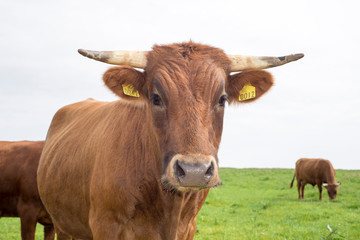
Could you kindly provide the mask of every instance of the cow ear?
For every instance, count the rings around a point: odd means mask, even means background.
[[[261,97],[265,93],[270,89],[273,84],[273,78],[270,73],[263,70],[254,69],[250,69],[239,73],[229,76],[229,80],[227,92],[229,96],[229,103],[246,103],[250,102],[255,101]]]
[[[145,82],[144,73],[136,70],[129,66],[116,66],[118,67],[113,67],[109,69],[105,72],[103,76],[103,80],[106,86],[117,95],[124,99],[133,100],[137,100],[145,98],[144,91],[143,92]]]

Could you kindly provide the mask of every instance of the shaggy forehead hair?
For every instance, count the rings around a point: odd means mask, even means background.
[[[230,73],[230,66],[231,62],[223,50],[213,47],[206,45],[199,44],[189,41],[191,42],[173,44],[169,45],[153,45],[153,51],[149,52],[147,57],[148,61],[147,65],[146,70],[152,70],[152,68],[159,64],[162,66],[172,65],[176,65],[182,68],[186,69],[185,67],[192,61],[210,61],[220,68],[224,69],[225,73],[228,74]]]

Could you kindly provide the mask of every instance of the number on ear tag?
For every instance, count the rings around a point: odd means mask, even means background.
[[[129,96],[136,97],[140,97],[139,92],[136,90],[135,90],[133,85],[129,84],[122,84],[124,94]]]
[[[256,92],[255,87],[250,84],[246,84],[239,93],[239,101],[243,101],[251,99],[256,97]]]

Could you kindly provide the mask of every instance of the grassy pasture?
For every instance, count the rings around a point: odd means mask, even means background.
[[[197,232],[195,236],[197,240],[245,239],[249,240],[256,239],[348,239],[360,239],[360,170],[337,170],[337,180],[341,182],[337,199],[329,202],[325,188],[323,192],[323,201],[318,201],[318,190],[309,185],[305,188],[305,200],[297,200],[296,181],[293,188],[289,190],[289,185],[295,171],[288,169],[223,169],[219,171],[223,186],[211,190],[206,201],[197,218]],[[20,222],[18,218],[0,218],[0,240],[11,240],[20,239]],[[36,239],[43,239],[43,227],[38,224],[36,235]],[[333,231],[331,233],[328,228],[328,224]]]
[[[297,200],[296,180],[293,189],[288,189],[293,176],[294,170],[284,169],[221,169],[220,174],[223,184],[220,188],[211,190],[205,203],[198,216],[196,239],[302,239],[360,239],[360,171],[338,170],[336,179],[341,182],[337,199],[332,201],[328,200],[326,189],[323,190],[323,201],[318,201],[318,188],[307,185],[305,189],[305,200]],[[328,224],[332,230],[332,234],[328,229]]]

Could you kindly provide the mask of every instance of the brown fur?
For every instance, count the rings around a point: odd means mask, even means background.
[[[21,221],[21,236],[23,240],[34,240],[36,224],[38,222],[44,225],[44,240],[50,240],[54,239],[55,232],[50,217],[47,213],[40,199],[37,188],[36,179],[36,174],[41,152],[44,144],[44,141],[32,142],[28,141],[14,142],[10,142],[0,141],[0,217],[20,217]]]
[[[295,173],[289,188],[292,188],[295,177],[297,180],[297,184],[299,200],[304,198],[304,189],[306,184],[310,184],[313,186],[317,185],[319,190],[319,200],[322,200],[322,186],[325,182],[327,184],[326,188],[330,199],[335,199],[337,195],[337,190],[339,183],[337,184],[335,181],[335,171],[330,161],[322,159],[313,159],[301,158],[296,163]]]
[[[147,56],[148,63],[143,73],[127,66],[112,67],[104,75],[103,79],[106,85],[122,99],[112,102],[101,102],[90,100],[73,104],[60,109],[54,117],[49,129],[38,172],[40,196],[48,209],[58,230],[61,234],[83,239],[193,239],[196,225],[196,217],[207,196],[209,189],[219,184],[217,154],[222,132],[224,108],[218,101],[226,94],[231,102],[238,98],[237,90],[247,82],[251,82],[258,90],[264,92],[270,88],[273,82],[271,75],[261,70],[251,70],[229,76],[230,61],[222,50],[190,42],[189,43],[155,46]],[[175,174],[174,165],[180,159],[195,165],[202,162],[211,162],[212,178],[202,186],[181,185]],[[139,92],[140,98],[123,95],[122,87],[124,83],[133,85]]]

